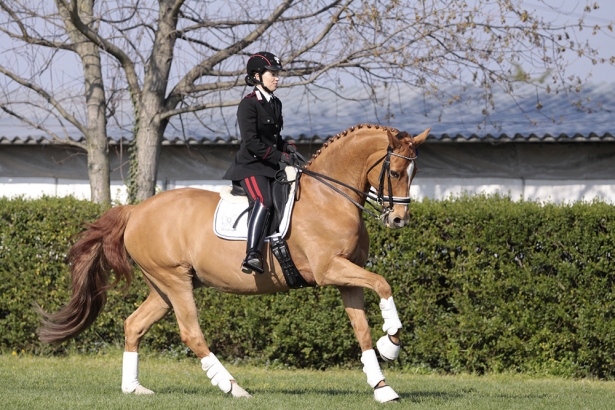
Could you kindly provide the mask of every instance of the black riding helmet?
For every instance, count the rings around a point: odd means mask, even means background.
[[[246,71],[248,75],[245,78],[246,84],[253,86],[257,84],[261,84],[263,83],[255,78],[254,74],[257,73],[262,77],[263,73],[267,70],[274,71],[281,71],[283,68],[280,59],[272,53],[263,51],[254,54],[248,59]]]

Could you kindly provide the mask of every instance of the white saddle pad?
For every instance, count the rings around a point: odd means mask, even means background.
[[[247,240],[248,212],[245,212],[238,221],[237,220],[240,214],[248,208],[249,204],[247,196],[235,196],[230,193],[233,187],[229,186],[223,188],[220,193],[221,200],[219,202],[214,215],[214,233],[221,238],[231,240]],[[292,181],[289,196],[287,200],[280,225],[276,233],[266,238],[281,236],[284,237],[288,229],[293,208],[296,185],[295,181],[296,175],[296,170],[292,167],[286,167],[285,169],[288,181]],[[235,228],[232,227],[237,221]]]

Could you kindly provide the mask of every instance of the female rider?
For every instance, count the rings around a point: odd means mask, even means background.
[[[271,186],[276,173],[280,168],[279,162],[292,163],[290,154],[296,152],[296,148],[283,140],[280,134],[283,126],[282,103],[273,93],[278,87],[279,76],[282,66],[278,57],[268,52],[258,52],[250,57],[247,63],[247,75],[245,80],[248,85],[255,87],[251,93],[245,96],[238,106],[237,117],[241,138],[241,144],[233,162],[223,178],[232,180],[234,185],[240,184],[248,196],[251,208],[248,226],[247,248],[246,256],[242,263],[242,271],[249,274],[253,272],[263,273],[263,259],[261,251],[273,202]]]

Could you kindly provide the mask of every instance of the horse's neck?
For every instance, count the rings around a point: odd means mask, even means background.
[[[322,174],[351,186],[360,190],[364,190],[367,185],[367,177],[366,173],[369,166],[369,160],[377,150],[379,145],[387,144],[380,133],[373,130],[363,129],[336,136],[323,145],[309,166],[310,170]]]
[[[317,176],[311,178],[308,174],[301,178],[299,190],[299,199],[295,206],[295,215],[299,216],[298,221],[307,221],[320,220],[325,222],[315,224],[317,229],[329,232],[337,237],[340,232],[346,232],[345,237],[350,243],[338,238],[340,247],[344,244],[348,250],[352,250],[354,246],[359,246],[359,242],[352,244],[352,241],[359,237],[364,230],[361,207],[355,206],[354,202],[364,205],[366,200],[365,195],[361,195],[339,184],[329,181],[324,181]],[[372,133],[348,131],[337,135],[324,144],[306,166],[308,170],[321,174],[364,193],[368,188],[367,179],[367,169],[375,162],[373,158],[381,148],[386,149],[388,138],[377,137],[372,129]],[[291,239],[298,237],[291,234]],[[355,236],[352,229],[356,229]]]

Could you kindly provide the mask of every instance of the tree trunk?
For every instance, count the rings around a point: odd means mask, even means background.
[[[87,142],[88,152],[88,173],[91,191],[91,200],[99,204],[104,208],[111,207],[110,178],[110,173],[108,153],[108,145],[106,112],[106,102],[99,50],[97,46],[89,42],[85,42],[82,46],[78,47],[78,51],[81,56],[84,69],[86,102],[87,106],[88,130]]]
[[[108,144],[105,132],[99,134],[93,133],[100,138],[88,138],[87,142],[88,158],[88,176],[90,184],[91,201],[101,205],[103,209],[109,208],[111,204],[110,179],[110,173],[108,153]]]
[[[137,162],[136,181],[137,186],[136,201],[140,202],[155,194],[155,190],[161,143],[168,120],[161,120],[159,116],[165,110],[165,97],[167,90],[171,65],[173,60],[176,37],[177,16],[181,1],[177,0],[160,0],[159,22],[140,97],[138,113],[139,118],[138,123],[139,128],[136,137]]]
[[[147,123],[140,126],[136,137],[137,141],[137,153],[136,157],[137,165],[137,169],[135,177],[137,188],[135,199],[138,203],[154,195],[155,191],[157,176],[159,158],[162,139],[166,125],[161,124],[157,121],[153,120],[151,116],[148,117],[149,110],[146,109],[141,116],[140,124]]]
[[[75,28],[70,19],[69,13],[60,2],[56,1],[57,6],[64,21],[69,35],[82,62],[84,74],[84,93],[86,102],[87,118],[87,133],[86,138],[88,165],[88,174],[91,191],[91,201],[100,204],[103,209],[109,208],[111,204],[110,181],[110,170],[109,166],[106,109],[106,98],[101,66],[100,50]],[[78,7],[79,13],[84,23],[88,24],[92,23],[94,0],[79,0]]]

